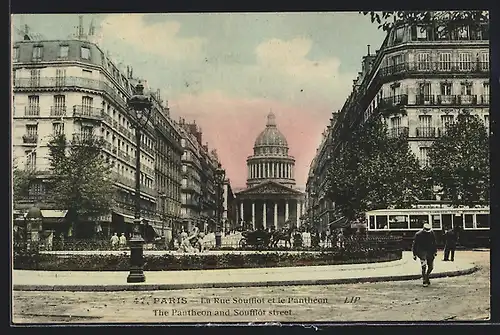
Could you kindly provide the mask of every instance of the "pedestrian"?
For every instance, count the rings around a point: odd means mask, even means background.
[[[120,248],[125,248],[127,243],[127,239],[126,238],[125,233],[122,233],[119,239],[119,242]]]
[[[425,223],[422,229],[416,233],[414,239],[412,249],[414,261],[418,257],[420,260],[422,274],[423,284],[424,288],[431,284],[430,283],[429,277],[433,269],[435,256],[437,256],[437,249],[435,237],[434,233],[432,230],[432,225],[429,223]]]
[[[118,238],[116,231],[112,237],[111,236],[111,241],[110,239],[112,249],[115,250],[118,248],[119,242],[119,236]]]
[[[445,235],[445,240],[444,257],[443,261],[454,261],[454,258],[458,236],[456,226],[454,230],[450,228],[446,230]],[[451,255],[451,260],[450,257],[450,253]]]

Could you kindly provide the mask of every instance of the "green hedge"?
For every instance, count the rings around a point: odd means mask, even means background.
[[[300,266],[370,263],[397,260],[402,258],[402,250],[393,250],[374,249],[358,251],[346,252],[347,251],[309,253],[305,252],[299,253],[283,253],[275,252],[238,254],[234,253],[220,254],[180,254],[144,255],[144,271],[151,271],[221,269]],[[130,258],[125,254],[117,255],[101,255],[97,254],[87,255],[72,255],[40,254],[17,254],[14,258],[14,269],[27,270],[66,271],[129,271]]]

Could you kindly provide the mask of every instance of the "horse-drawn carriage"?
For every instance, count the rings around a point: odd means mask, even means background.
[[[239,243],[239,248],[253,247],[258,248],[269,247],[271,240],[271,233],[263,230],[257,230],[253,231],[246,231],[242,232],[242,237]]]

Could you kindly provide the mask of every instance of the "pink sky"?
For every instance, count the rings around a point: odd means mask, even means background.
[[[297,186],[305,186],[309,166],[319,144],[320,136],[328,122],[330,115],[330,110],[328,106],[315,106],[299,107],[285,104],[276,100],[262,99],[243,99],[229,98],[217,92],[196,95],[183,95],[179,99],[168,101],[175,119],[180,115],[188,121],[195,119],[197,124],[203,129],[203,142],[208,142],[210,148],[216,148],[233,188],[245,187],[247,175],[246,161],[247,157],[253,154],[253,147],[255,139],[264,128],[267,120],[267,115],[271,109],[276,116],[277,126],[287,139],[290,148],[289,153],[296,158],[295,174]]]

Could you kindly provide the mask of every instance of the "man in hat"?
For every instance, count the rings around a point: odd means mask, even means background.
[[[432,225],[429,223],[425,223],[422,230],[418,231],[415,235],[412,248],[414,261],[418,258],[420,259],[422,274],[423,284],[426,288],[430,283],[429,276],[433,269],[434,260],[437,255],[437,249],[435,237],[434,233],[432,230]]]

